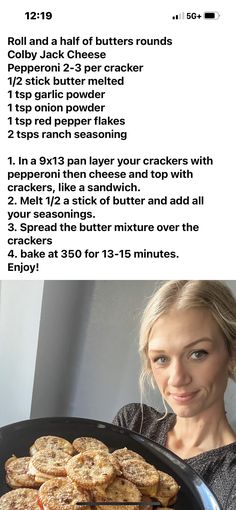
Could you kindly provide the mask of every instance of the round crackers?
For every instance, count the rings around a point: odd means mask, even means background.
[[[29,468],[30,474],[35,475],[35,480],[39,482],[44,482],[45,478],[64,477],[66,476],[66,466],[67,462],[71,459],[71,456],[59,450],[46,449],[36,453],[30,460]]]
[[[47,436],[42,436],[36,439],[34,443],[30,448],[30,454],[33,455],[39,451],[46,449],[59,450],[64,452],[68,454],[68,455],[72,455],[74,454],[74,450],[72,445],[70,442],[63,438],[58,436],[53,436],[49,435]]]
[[[141,461],[137,459],[132,459],[122,463],[122,469],[123,477],[135,484],[139,489],[142,494],[152,497],[156,497],[156,494],[160,476],[158,472],[155,467],[145,461]]]
[[[130,502],[140,502],[142,496],[140,492],[136,486],[131,482],[123,478],[117,477],[106,489],[104,492],[97,490],[93,491],[93,496],[97,502],[101,501],[108,502],[123,502],[121,503]],[[125,505],[125,504],[121,506],[123,510],[138,510],[138,505]],[[115,506],[117,505],[109,505],[109,510],[120,510],[120,505]],[[100,510],[107,510],[107,506],[99,505],[99,504],[95,507]]]
[[[146,462],[141,455],[126,448],[119,449],[110,454],[107,446],[96,438],[86,437],[79,437],[74,440],[73,445],[65,439],[58,436],[42,436],[36,440],[30,451],[33,456],[17,458],[13,456],[5,462],[6,481],[13,490],[0,498],[0,510],[39,510],[39,507],[46,510],[91,510],[89,503],[93,500],[98,503],[98,510],[107,510],[106,505],[99,505],[99,502],[114,503],[109,510],[120,510],[118,503],[122,502],[125,510],[139,510],[139,506],[135,503],[145,502],[147,510],[152,510],[152,500],[158,501],[164,510],[169,510],[169,506],[175,503],[180,488],[174,478]],[[36,489],[41,485],[39,499]],[[80,452],[72,458],[75,450]],[[135,504],[125,505],[126,501]]]
[[[20,488],[11,491],[3,495],[0,499],[0,510],[39,510],[38,501],[38,491],[34,489]]]
[[[78,437],[80,438],[76,438],[73,442],[73,446],[77,453],[79,453],[83,452],[87,450],[97,450],[102,451],[106,453],[110,453],[108,448],[104,443],[97,439],[92,437]]]
[[[114,456],[118,461],[121,465],[124,462],[134,459],[138,460],[145,461],[143,457],[137,453],[133,451],[128,449],[125,447],[126,448],[118,449],[112,452],[112,456]]]
[[[31,458],[29,457],[22,457],[18,458],[14,455],[5,462],[6,480],[7,484],[13,489],[20,488],[38,488],[39,484],[35,480],[35,476],[29,473],[29,465]]]
[[[89,510],[89,505],[87,506],[85,505],[81,506],[77,503],[81,502],[85,503],[90,501],[90,497],[88,493],[79,489],[73,482],[67,479],[57,478],[59,479],[52,479],[44,483],[41,487],[39,491],[39,497],[40,501],[47,510]]]
[[[89,450],[72,457],[69,461],[66,466],[66,470],[68,475],[77,485],[83,489],[92,489],[97,486],[101,486],[106,487],[115,478],[116,474],[116,470],[110,459],[110,455],[96,450]]]
[[[160,478],[159,483],[159,484],[156,496],[157,500],[161,503],[162,506],[166,506],[170,504],[172,504],[176,501],[176,497],[178,493],[180,488],[174,478],[172,477],[168,474],[159,470],[158,470]]]

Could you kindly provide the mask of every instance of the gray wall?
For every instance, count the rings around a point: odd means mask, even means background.
[[[44,285],[43,302],[42,306],[41,319],[38,341],[38,348],[31,413],[31,417],[67,415],[71,400],[71,392],[73,392],[74,380],[76,376],[77,364],[77,358],[82,357],[83,340],[89,320],[91,296],[93,292],[94,282],[72,281],[46,281]]]
[[[43,285],[42,281],[35,282],[33,281],[1,281],[1,288],[0,313],[0,426],[13,422],[23,420],[29,417],[31,408],[38,338],[41,309]]]
[[[140,314],[145,304],[145,296],[150,296],[154,288],[154,282],[87,281],[47,281],[44,285],[43,300],[32,405],[31,417],[65,415],[102,419],[109,422],[121,405],[131,400],[139,400],[138,380],[139,368],[139,360],[137,352],[137,343]]]
[[[83,344],[81,356],[77,358],[77,366],[73,396],[69,410],[69,414],[102,419],[109,422],[120,407],[127,402],[140,400],[138,383],[139,369],[140,365],[137,350],[140,315],[145,303],[145,296],[150,296],[154,288],[154,282],[112,281],[96,282],[91,306],[90,320],[87,326],[86,336],[79,339]]]

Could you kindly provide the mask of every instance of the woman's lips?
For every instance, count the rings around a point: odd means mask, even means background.
[[[170,395],[176,402],[183,403],[187,402],[194,398],[195,396],[198,392],[198,390],[195,391],[190,393],[184,393],[180,394],[174,393],[170,393]]]

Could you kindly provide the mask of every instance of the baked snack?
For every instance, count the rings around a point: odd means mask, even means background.
[[[12,490],[0,497],[0,510],[39,510],[38,503],[38,491],[34,489],[22,488]]]
[[[96,489],[93,492],[93,496],[96,502],[123,502],[121,503],[130,502],[140,502],[142,496],[140,492],[136,486],[131,482],[123,478],[118,477],[103,491]],[[122,505],[122,506],[113,504],[115,505],[109,505],[109,510],[120,510],[121,508],[124,510],[138,510],[139,506],[137,505]],[[107,510],[107,506],[99,505],[99,504],[95,506],[99,510]]]
[[[139,489],[142,494],[155,498],[159,482],[159,474],[155,467],[145,461],[141,461],[137,459],[132,459],[122,463],[121,470],[122,468],[123,477],[135,484]]]
[[[154,510],[157,508],[154,506],[152,506],[152,503],[153,501],[149,496],[143,495],[142,496],[141,502],[145,503],[145,506],[142,506],[140,510],[142,509],[143,510]]]
[[[73,446],[77,453],[79,453],[83,452],[87,450],[97,450],[102,451],[106,453],[110,453],[108,448],[104,443],[97,439],[92,437],[78,437],[80,438],[76,438],[73,442]]]
[[[34,443],[30,448],[30,454],[31,456],[38,452],[39,451],[46,449],[60,450],[68,454],[68,455],[72,455],[74,454],[74,450],[72,445],[70,442],[63,438],[56,436],[46,435],[48,436],[42,436],[36,439]]]
[[[171,505],[175,503],[176,499],[178,493],[180,488],[174,478],[172,477],[168,474],[164,472],[159,470],[159,474],[160,478],[156,496],[157,499],[161,504],[163,506]]]
[[[36,453],[31,459],[29,465],[29,473],[35,476],[35,482],[42,483],[49,479],[57,477],[65,477],[67,473],[65,467],[67,463],[71,458],[71,456],[59,450],[46,449]]]
[[[116,476],[122,476],[122,474],[121,465],[116,457],[111,454],[110,453],[109,458],[114,467],[116,472]]]
[[[175,503],[180,488],[174,478],[145,461],[141,455],[126,448],[117,449],[113,453],[109,453],[108,447],[96,438],[86,437],[75,438],[73,445],[65,439],[57,436],[42,436],[36,440],[30,451],[35,454],[30,457],[19,457],[13,456],[5,462],[6,481],[13,490],[0,498],[0,510],[54,510],[85,510],[92,510],[92,506],[96,505],[98,510],[107,510],[107,504],[110,504],[108,510],[120,510],[118,503],[123,503],[123,510],[139,510],[139,503],[145,503],[144,510],[153,510],[153,503],[162,505],[162,510],[169,510],[169,506]],[[81,452],[72,457],[76,447]],[[37,503],[37,493],[35,489],[40,487]]]
[[[145,461],[145,460],[142,456],[137,453],[133,451],[128,449],[125,447],[126,448],[118,449],[112,452],[112,456],[116,457],[120,464],[121,464],[126,461],[134,459],[139,459],[137,460]]]
[[[5,462],[6,480],[7,484],[13,489],[20,488],[38,488],[39,484],[35,480],[35,476],[29,473],[29,463],[31,459],[30,457],[22,457],[18,458],[14,455]]]
[[[76,510],[80,509],[85,510],[89,510],[90,507],[85,505],[81,506],[80,507],[79,502],[85,503],[90,501],[91,499],[88,493],[79,489],[76,485],[68,479],[56,478],[57,479],[52,479],[44,483],[41,487],[39,491],[39,503],[42,509],[47,510]]]
[[[67,476],[80,487],[83,489],[93,489],[96,487],[102,487],[104,488],[113,481],[116,476],[116,470],[110,459],[110,454],[95,450],[89,450],[72,457],[66,465]]]

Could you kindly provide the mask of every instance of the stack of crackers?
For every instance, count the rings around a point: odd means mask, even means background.
[[[158,470],[137,453],[126,448],[110,452],[107,446],[96,438],[84,437],[76,438],[72,444],[64,438],[53,436],[44,436],[37,439],[30,449],[30,456],[18,458],[13,456],[5,462],[6,482],[13,490],[3,495],[0,499],[0,510],[91,510],[91,506],[97,510],[139,510],[139,503],[145,503],[144,510],[152,510],[152,502],[159,502],[163,510],[174,504],[180,487],[170,475]],[[118,503],[123,503],[121,507]]]

